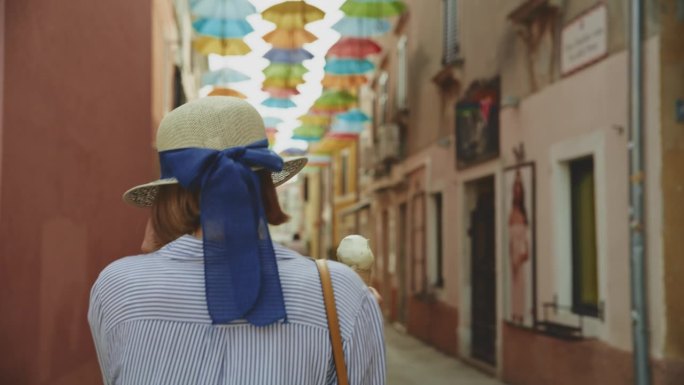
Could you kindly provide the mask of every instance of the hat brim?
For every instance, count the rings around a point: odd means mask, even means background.
[[[122,195],[125,202],[138,207],[151,207],[156,198],[160,186],[175,184],[179,182],[174,178],[161,179],[131,188]],[[273,182],[276,187],[281,185],[293,177],[305,167],[308,161],[307,157],[301,157],[297,158],[292,158],[285,160],[282,171],[271,173]]]

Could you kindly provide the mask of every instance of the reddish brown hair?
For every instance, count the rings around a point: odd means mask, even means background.
[[[151,223],[155,236],[155,243],[158,249],[185,234],[192,234],[200,229],[200,205],[199,192],[191,192],[178,185],[162,185],[159,189],[156,199],[152,207],[151,218]],[[281,208],[275,187],[271,178],[270,172],[264,171],[258,171],[261,184],[262,200],[267,221],[272,225],[279,225],[289,220],[289,216]]]

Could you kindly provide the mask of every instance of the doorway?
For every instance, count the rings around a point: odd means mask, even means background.
[[[496,245],[495,185],[494,177],[491,176],[469,183],[468,187],[472,193],[474,204],[469,213],[470,219],[470,225],[468,233],[470,245],[471,318],[471,356],[475,359],[494,366],[496,365]]]

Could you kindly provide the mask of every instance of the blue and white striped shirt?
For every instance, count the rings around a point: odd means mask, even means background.
[[[258,328],[245,322],[235,322],[228,325],[213,325],[208,313],[205,296],[202,241],[190,236],[183,236],[155,253],[124,258],[114,262],[103,270],[92,289],[88,316],[105,384],[109,385],[186,384],[283,384],[312,385],[335,384],[336,380],[326,316],[318,274],[313,261],[279,245],[274,245],[288,316],[288,321]],[[375,299],[361,280],[352,270],[341,264],[330,261],[330,266],[350,384],[355,385],[385,384],[385,359],[382,316]]]

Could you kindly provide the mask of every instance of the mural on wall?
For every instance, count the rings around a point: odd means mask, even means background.
[[[499,157],[499,114],[500,84],[499,77],[489,81],[479,81],[472,84],[462,100],[456,106],[456,149],[457,167],[461,169]]]
[[[514,324],[532,328],[536,320],[535,253],[535,168],[533,163],[522,163],[515,166],[507,168],[504,173],[504,213],[505,217],[504,234],[504,272],[506,279],[504,290],[505,319]]]

